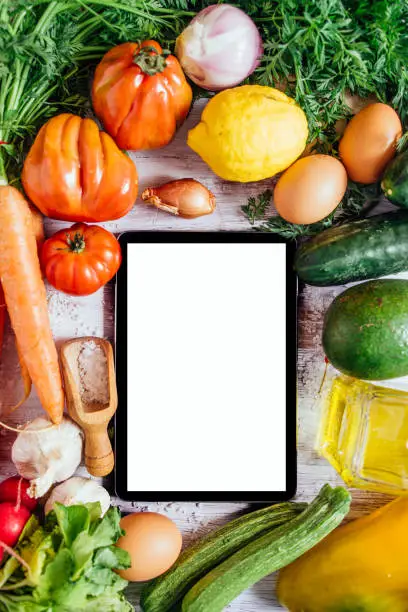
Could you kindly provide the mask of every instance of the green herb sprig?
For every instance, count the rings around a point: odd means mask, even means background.
[[[301,225],[290,223],[278,215],[270,216],[265,218],[266,211],[271,202],[273,192],[269,190],[261,193],[256,197],[249,198],[247,204],[242,206],[242,210],[255,230],[265,232],[274,233],[288,240],[295,240],[299,238],[312,236],[334,225],[340,225],[364,217],[378,204],[382,194],[379,183],[371,185],[361,185],[350,181],[343,200],[335,211],[320,222],[307,225]]]
[[[266,211],[269,206],[270,205],[273,193],[270,189],[268,189],[256,196],[249,197],[246,205],[242,206],[242,210],[247,217],[252,226],[258,221],[265,217]]]

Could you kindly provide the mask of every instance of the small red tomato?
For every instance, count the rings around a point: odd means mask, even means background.
[[[116,273],[121,263],[122,257],[119,243],[113,234],[98,226],[77,223],[69,229],[61,230],[44,242],[41,254],[41,261],[45,276],[52,286],[68,294],[75,295],[90,295],[106,284]]]

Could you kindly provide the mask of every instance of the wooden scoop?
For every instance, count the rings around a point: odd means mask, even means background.
[[[115,372],[112,345],[106,340],[95,337],[84,337],[71,340],[63,344],[61,348],[61,358],[67,401],[68,412],[71,418],[83,429],[85,437],[85,465],[91,475],[100,477],[108,475],[114,468],[114,455],[107,431],[108,425],[117,408],[118,403]],[[84,383],[83,372],[80,368],[79,358],[84,349],[94,350],[99,346],[103,351],[106,358],[106,392],[103,400],[94,401],[89,397],[90,391],[84,389]],[[94,359],[90,357],[88,367],[92,368]],[[101,383],[103,384],[105,376],[101,376]],[[95,363],[98,357],[95,353]]]

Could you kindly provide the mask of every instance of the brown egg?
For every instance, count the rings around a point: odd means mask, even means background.
[[[339,145],[339,153],[349,176],[353,181],[366,184],[374,183],[380,179],[387,165],[396,153],[396,144],[402,133],[401,121],[393,108],[383,103],[375,103],[366,107],[353,117],[348,124]]]
[[[288,221],[295,224],[310,224],[321,220],[328,216],[338,205],[343,197],[347,186],[347,173],[342,163],[335,158],[327,155],[313,155],[300,159],[287,169],[278,181],[274,191],[274,203],[279,214]]]
[[[129,581],[140,582],[150,580],[160,575],[169,569],[177,559],[180,553],[182,545],[182,536],[175,523],[165,516],[155,513],[146,512],[131,514],[121,519],[121,528],[127,533],[119,539],[117,546],[125,550],[130,554],[132,565],[130,569],[117,571],[121,577]]]

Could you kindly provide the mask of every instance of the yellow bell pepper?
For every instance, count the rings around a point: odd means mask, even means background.
[[[408,498],[399,498],[369,515],[356,520],[338,528],[319,544],[297,560],[282,570],[279,576],[277,590],[279,601],[292,612],[408,612]]]

